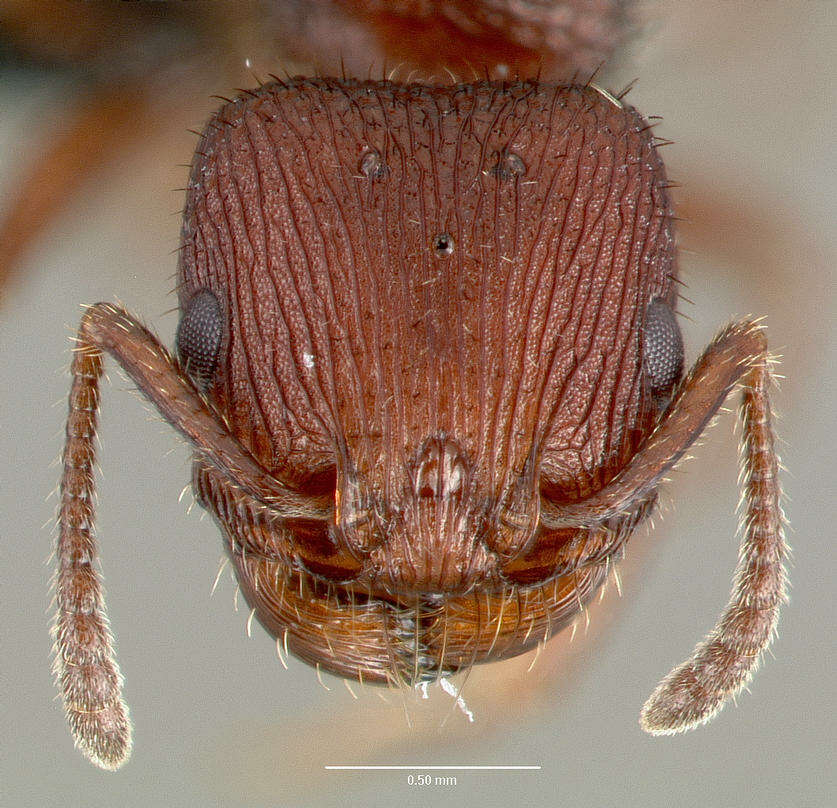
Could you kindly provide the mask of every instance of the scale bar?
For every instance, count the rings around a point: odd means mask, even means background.
[[[541,765],[422,765],[325,765],[325,770],[541,770]]]

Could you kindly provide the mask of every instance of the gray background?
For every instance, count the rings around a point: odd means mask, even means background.
[[[794,556],[791,601],[781,620],[780,637],[748,693],[702,729],[673,739],[647,738],[636,725],[639,708],[660,677],[712,626],[726,598],[736,555],[737,454],[731,414],[724,417],[666,489],[664,515],[633,538],[621,570],[623,597],[611,587],[571,645],[564,634],[550,644],[529,673],[530,657],[474,670],[464,693],[477,720],[470,725],[439,691],[428,701],[369,690],[354,700],[339,680],[325,677],[326,691],[312,670],[294,660],[286,672],[275,658],[272,642],[258,626],[246,637],[246,609],[233,610],[234,585],[226,571],[213,598],[209,594],[222,551],[218,531],[177,499],[189,473],[187,448],[137,400],[114,370],[103,394],[99,528],[109,607],[135,726],[134,758],[118,775],[96,771],[73,749],[51,681],[47,581],[55,487],[67,388],[68,337],[79,320],[79,303],[119,298],[170,342],[176,322],[171,294],[182,194],[169,190],[183,185],[193,140],[184,129],[199,126],[213,103],[207,96],[248,80],[207,71],[205,89],[159,120],[140,144],[94,175],[24,259],[23,276],[0,313],[2,364],[0,400],[2,619],[0,804],[13,806],[86,805],[507,805],[517,801],[569,805],[669,806],[822,806],[835,804],[834,504],[835,292],[837,177],[837,8],[833,2],[682,2],[644,6],[651,25],[612,68],[606,82],[615,90],[640,77],[628,100],[645,113],[665,116],[658,133],[677,142],[664,151],[671,177],[680,182],[682,275],[695,306],[684,304],[688,356],[693,359],[720,326],[735,315],[766,314],[772,348],[783,355],[781,392],[775,394]],[[73,101],[73,87],[47,71],[0,72],[0,203],[38,152],[41,123]],[[541,772],[457,773],[457,787],[408,787],[405,772],[335,773],[322,770],[327,763],[541,764]],[[281,66],[278,61],[253,65],[264,73]]]

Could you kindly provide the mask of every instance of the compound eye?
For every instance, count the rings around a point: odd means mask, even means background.
[[[643,334],[643,352],[644,364],[648,385],[653,395],[660,399],[668,399],[683,372],[684,353],[682,336],[673,309],[665,300],[657,298],[651,301],[646,312]]]
[[[177,351],[182,365],[199,389],[205,390],[209,385],[217,367],[222,341],[224,318],[220,305],[215,295],[210,290],[201,290],[190,299],[184,308],[177,331],[176,340]]]

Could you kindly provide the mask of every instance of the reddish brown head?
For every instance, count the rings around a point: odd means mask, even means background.
[[[683,348],[673,308],[674,244],[664,172],[643,119],[595,87],[559,87],[532,82],[431,87],[388,83],[301,79],[262,87],[227,105],[211,120],[197,152],[188,191],[181,258],[178,362],[134,318],[116,307],[97,303],[82,318],[73,366],[57,554],[56,672],[71,725],[82,748],[102,767],[120,766],[130,751],[130,730],[103,606],[92,532],[94,441],[103,350],[111,353],[160,411],[195,447],[193,482],[197,497],[221,525],[242,589],[259,619],[283,648],[333,672],[371,682],[415,683],[525,651],[576,617],[600,586],[636,524],[651,511],[660,480],[680,459],[738,382],[742,387],[745,528],[732,598],[712,634],[660,684],[642,712],[643,727],[653,733],[679,732],[708,719],[749,679],[775,628],[784,591],[784,540],[768,396],[769,373],[764,332],[752,321],[727,327],[682,380]]]
[[[393,593],[465,592],[476,586],[502,588],[508,569],[538,538],[541,493],[560,504],[584,498],[605,485],[639,446],[657,413],[642,360],[642,322],[652,300],[672,301],[673,239],[663,170],[642,117],[594,88],[492,83],[444,88],[307,80],[265,87],[222,109],[209,125],[192,169],[184,226],[180,297],[185,320],[206,319],[207,299],[217,300],[217,356],[207,384],[210,398],[260,464],[291,484],[318,493],[333,485],[335,512],[329,540],[356,563],[338,576],[373,581]],[[180,340],[181,353],[190,358],[192,345]]]

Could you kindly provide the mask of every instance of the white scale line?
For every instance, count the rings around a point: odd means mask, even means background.
[[[325,770],[541,770],[541,765],[325,765]]]

